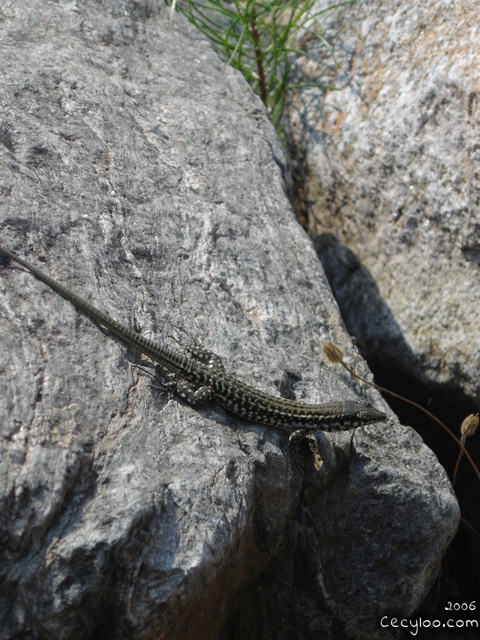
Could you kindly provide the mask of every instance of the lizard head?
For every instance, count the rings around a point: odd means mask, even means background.
[[[380,411],[370,404],[362,401],[352,401],[346,404],[354,406],[348,408],[350,409],[354,417],[355,421],[359,423],[358,426],[379,422],[383,422],[387,419],[387,415]]]

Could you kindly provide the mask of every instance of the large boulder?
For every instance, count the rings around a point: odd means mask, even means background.
[[[316,436],[320,454],[305,481],[288,455],[287,434],[233,417],[215,405],[197,410],[163,392],[137,364],[145,361],[20,267],[4,260],[0,266],[0,419],[2,454],[0,461],[0,623],[2,640],[51,637],[56,639],[130,638],[183,639],[250,638],[249,629],[268,629],[271,638],[312,638],[312,631],[322,631],[324,638],[395,638],[397,631],[377,622],[387,612],[411,613],[429,588],[458,520],[458,507],[447,478],[435,457],[411,429],[400,426],[391,412],[388,422],[349,432]],[[285,156],[264,109],[237,72],[224,65],[203,37],[177,14],[172,31],[168,27],[169,10],[159,1],[57,2],[20,0],[2,5],[1,208],[1,242],[139,333],[180,350],[192,337],[222,356],[227,371],[273,394],[311,402],[363,398],[387,411],[381,396],[322,360],[321,340],[331,339],[343,348],[348,363],[367,378],[369,371],[348,337],[311,242],[296,221],[284,192]]]
[[[364,352],[431,385],[449,385],[480,405],[480,316],[478,312],[480,296],[480,137],[480,62],[477,45],[480,40],[479,3],[468,0],[453,2],[398,0],[363,0],[323,13],[324,37],[331,42],[339,65],[336,69],[326,49],[307,32],[298,44],[306,52],[296,60],[296,82],[319,80],[341,90],[301,89],[288,110],[288,139],[301,185],[298,203],[317,237],[317,248],[350,333],[356,336]],[[316,10],[326,5],[323,1],[316,4]]]

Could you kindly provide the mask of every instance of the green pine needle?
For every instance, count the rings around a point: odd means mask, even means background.
[[[222,59],[239,70],[266,105],[271,119],[277,130],[281,130],[281,120],[284,108],[286,91],[311,86],[335,89],[333,86],[313,83],[289,85],[288,80],[290,69],[289,57],[294,53],[301,55],[305,53],[293,47],[300,28],[306,30],[326,46],[336,66],[336,62],[332,49],[321,34],[322,28],[317,16],[328,10],[354,2],[356,0],[348,0],[313,13],[310,10],[317,0],[233,0],[229,2],[223,0],[171,0],[170,27],[172,26],[175,9],[181,11],[197,28],[213,42]],[[310,21],[311,26],[304,27],[306,19]]]

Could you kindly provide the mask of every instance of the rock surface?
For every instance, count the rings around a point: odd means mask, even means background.
[[[478,313],[480,292],[480,62],[478,54],[480,1],[476,0],[442,1],[364,0],[323,14],[324,36],[332,43],[339,65],[338,74],[326,52],[309,34],[301,45],[307,53],[297,61],[298,81],[319,79],[342,89],[325,94],[316,89],[303,89],[289,110],[289,137],[296,156],[304,158],[295,169],[306,182],[301,200],[310,218],[310,226],[318,236],[318,251],[350,333],[356,336],[363,351],[421,377],[427,383],[445,384],[461,390],[480,405],[480,317]]]
[[[303,483],[287,454],[287,434],[236,419],[214,405],[197,411],[151,387],[151,379],[135,366],[141,359],[20,267],[0,265],[0,418],[2,453],[0,461],[0,624],[2,640],[49,637],[60,639],[127,638],[185,639],[250,638],[248,628],[267,629],[272,638],[311,638],[312,629],[322,630],[324,638],[396,638],[396,631],[379,627],[378,616],[388,610],[408,614],[419,603],[435,576],[440,556],[458,524],[458,507],[443,469],[415,433],[394,421],[344,434],[319,436],[323,459],[322,484]],[[160,1],[47,2],[18,0],[2,3],[1,166],[0,241],[132,329],[171,346],[188,341],[180,326],[224,358],[227,371],[272,393],[312,402],[361,397],[386,407],[376,392],[360,388],[345,372],[322,362],[320,340],[331,339],[344,349],[349,364],[368,377],[368,370],[349,340],[310,241],[297,224],[284,193],[284,154],[261,104],[237,73],[223,65],[209,44],[178,15],[173,30],[168,30],[168,11]]]

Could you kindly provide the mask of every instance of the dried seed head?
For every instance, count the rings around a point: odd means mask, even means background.
[[[326,356],[332,363],[341,363],[344,356],[344,352],[336,345],[333,342],[329,341],[327,342],[323,342],[323,349]]]
[[[470,414],[470,415],[466,417],[462,423],[460,430],[461,430],[462,442],[466,439],[465,438],[474,434],[478,426],[479,422],[479,415]]]

